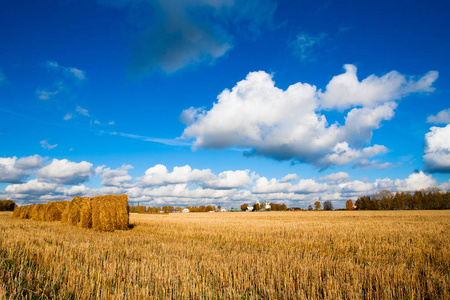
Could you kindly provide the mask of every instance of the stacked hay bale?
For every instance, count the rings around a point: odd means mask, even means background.
[[[62,215],[69,203],[69,201],[57,201],[55,202],[49,202],[46,204],[45,221],[61,221],[62,219]]]
[[[99,196],[92,198],[92,229],[100,231],[105,231],[124,230],[128,229],[129,222],[128,201],[127,195],[108,195],[106,196]]]
[[[91,222],[92,224],[91,217],[92,212],[91,205],[91,197],[79,197],[77,196],[72,199],[67,206],[62,214],[62,221],[69,224],[86,228],[91,228]]]
[[[46,205],[44,204],[34,204],[31,209],[31,219],[38,221],[44,221],[45,219]]]
[[[93,198],[87,197],[75,197],[70,201],[65,201],[49,202],[46,204],[38,204],[16,207],[12,216],[24,219],[31,219],[41,221],[59,221],[84,228],[92,228],[99,231],[104,231],[125,230],[129,228],[129,222],[128,199],[127,195],[108,195],[104,196],[98,196]]]

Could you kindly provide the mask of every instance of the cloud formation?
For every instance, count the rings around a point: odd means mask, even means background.
[[[441,111],[436,115],[432,115],[427,118],[427,123],[440,124],[449,124],[450,122],[450,109],[446,109]]]
[[[78,163],[72,162],[65,159],[59,160],[54,158],[51,163],[40,169],[37,173],[38,176],[41,181],[64,184],[75,185],[88,181],[90,177],[94,172],[92,164],[85,161]]]
[[[16,157],[0,159],[0,179],[11,184],[0,192],[1,196],[23,203],[36,202],[44,202],[52,200],[68,200],[75,196],[92,196],[108,194],[127,194],[131,203],[138,202],[145,205],[190,205],[217,204],[236,207],[243,203],[252,203],[258,200],[265,200],[284,203],[291,206],[306,206],[316,201],[333,200],[335,205],[342,206],[350,198],[355,199],[360,196],[373,194],[380,190],[388,189],[393,192],[402,191],[408,192],[437,186],[444,190],[450,190],[449,181],[439,185],[433,177],[422,172],[414,173],[403,179],[382,178],[371,182],[367,180],[352,180],[348,173],[342,172],[332,173],[322,177],[318,181],[312,178],[301,178],[296,174],[291,173],[279,179],[262,177],[248,170],[228,170],[215,174],[209,169],[200,170],[188,166],[174,167],[170,173],[165,165],[157,165],[147,169],[144,176],[134,178],[127,172],[134,167],[128,164],[116,169],[112,169],[103,165],[94,168],[92,164],[85,161],[79,163],[55,159],[46,163],[42,157],[35,155],[18,159]],[[102,179],[100,188],[89,188],[81,183],[88,182],[95,175]],[[35,177],[25,182],[26,177],[35,175]]]
[[[446,173],[450,173],[450,123],[446,127],[431,127],[429,132],[425,135],[424,155],[423,159],[425,170],[431,172]]]
[[[397,100],[413,92],[433,92],[432,84],[437,78],[437,72],[430,72],[416,81],[394,71],[380,77],[372,75],[360,82],[356,76],[356,67],[352,65],[344,65],[345,73],[333,77],[324,92],[307,83],[296,83],[283,90],[276,87],[271,75],[262,71],[249,73],[245,79],[239,82],[230,90],[226,89],[218,96],[218,100],[209,111],[198,108],[189,108],[182,113],[181,118],[187,125],[183,133],[182,138],[195,140],[193,148],[223,149],[233,147],[248,148],[253,149],[246,155],[261,155],[280,160],[296,160],[312,164],[317,167],[324,168],[333,165],[345,165],[351,163],[365,162],[377,155],[387,152],[387,147],[380,145],[368,146],[372,138],[373,131],[381,126],[382,121],[390,120],[394,115]],[[345,116],[345,124],[329,124],[322,111],[331,109],[350,109]]]
[[[264,28],[271,26],[274,12],[276,8],[275,2],[271,0],[260,1],[252,0],[185,0],[177,1],[177,5],[165,0],[150,0],[146,1],[136,0],[119,0],[115,1],[98,1],[102,4],[122,8],[126,7],[139,12],[139,17],[145,14],[146,18],[139,18],[135,16],[131,18],[135,24],[139,25],[140,33],[132,51],[132,58],[131,69],[133,73],[140,75],[150,72],[160,70],[166,73],[171,73],[190,65],[202,62],[210,62],[222,56],[233,48],[234,34],[243,31],[247,31],[254,35]],[[150,24],[147,20],[151,20]]]
[[[25,157],[18,159],[15,155],[14,157],[0,158],[0,182],[11,183],[18,183],[22,182],[31,174],[33,170],[43,166],[43,158],[38,155],[32,155],[34,156]]]
[[[58,146],[57,144],[52,145],[47,142],[49,141],[45,140],[41,140],[43,141],[40,141],[40,144],[42,148],[47,150],[51,150]]]
[[[302,33],[296,36],[296,37],[290,44],[293,49],[296,56],[300,58],[300,60],[305,61],[311,60],[313,54],[317,49],[322,44],[325,39],[327,35],[324,33],[318,34],[320,35],[314,36],[306,33]]]

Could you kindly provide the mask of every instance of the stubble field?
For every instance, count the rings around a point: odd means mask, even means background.
[[[450,211],[349,211],[321,212],[202,213],[176,214],[130,214],[130,221],[135,227],[129,231],[98,232],[57,222],[42,222],[12,218],[10,213],[0,213],[0,299],[247,299],[450,299]]]

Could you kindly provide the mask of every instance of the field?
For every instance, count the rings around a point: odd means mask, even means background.
[[[203,299],[450,299],[450,211],[376,211],[217,213],[162,214],[130,214],[130,223],[135,227],[129,231],[98,232],[57,222],[43,222],[11,218],[11,213],[0,213],[0,299]]]

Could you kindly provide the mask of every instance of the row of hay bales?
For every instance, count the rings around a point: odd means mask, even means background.
[[[63,201],[49,202],[45,204],[38,204],[16,207],[12,216],[24,219],[31,219],[39,221],[61,221],[65,223],[85,228],[91,228],[98,231],[104,231],[125,230],[129,228],[129,222],[128,199],[127,195],[105,195],[107,196],[87,197],[75,197],[70,201]]]

